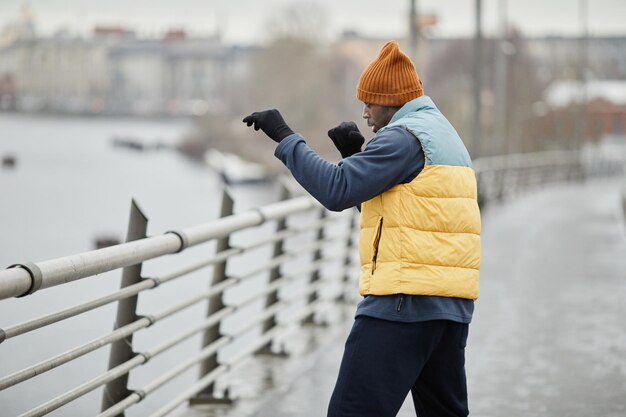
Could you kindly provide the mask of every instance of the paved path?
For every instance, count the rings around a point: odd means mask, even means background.
[[[609,417],[626,416],[626,244],[624,223],[620,202],[620,188],[617,182],[594,182],[587,185],[545,190],[487,213],[484,226],[484,263],[482,269],[481,298],[478,303],[468,351],[467,369],[469,376],[471,410],[475,416],[538,416],[598,416]]]
[[[609,181],[547,189],[483,211],[483,259],[481,279],[481,297],[478,301],[467,350],[467,365],[471,415],[483,417],[544,417],[579,416],[626,417],[626,238],[618,182]],[[249,395],[236,407],[216,413],[196,411],[193,416],[264,417],[323,417],[332,390],[349,325],[340,325],[322,332],[326,341],[319,348],[288,359],[299,370],[284,378],[286,368],[271,370],[274,381],[282,381],[270,394]],[[407,400],[398,417],[415,416],[411,403]]]

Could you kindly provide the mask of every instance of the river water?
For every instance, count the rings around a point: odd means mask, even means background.
[[[163,120],[80,118],[0,114],[0,158],[10,155],[17,159],[14,168],[0,167],[0,267],[23,261],[40,261],[91,250],[97,237],[124,238],[131,199],[135,199],[149,219],[148,236],[213,220],[218,216],[222,185],[219,177],[204,166],[193,162],[171,149],[144,152],[112,146],[113,137],[132,137],[148,143],[159,142],[172,145],[193,126],[189,120]],[[0,378],[110,332],[116,306],[111,305],[5,342],[0,345]],[[0,416],[16,415],[73,387],[106,370],[108,349],[100,349],[70,364],[60,367],[0,393]],[[119,287],[119,270],[100,276],[45,290],[30,297],[0,301],[0,328],[112,292]],[[206,272],[164,290],[158,289],[140,298],[139,311],[160,311],[174,294],[206,289],[207,276]],[[259,187],[241,187],[233,189],[236,211],[274,201],[277,187],[267,185]],[[198,321],[206,307],[202,305],[191,309],[175,323],[165,322],[156,334],[135,337],[135,346],[138,350],[153,346],[166,334],[175,333],[181,320]],[[96,391],[50,414],[58,416],[84,416],[98,414],[102,390]],[[178,257],[144,265],[144,276],[156,275],[168,271],[191,256],[186,251]],[[130,385],[140,386],[156,375],[138,373],[131,375]],[[195,338],[181,348],[184,352],[198,352],[199,340]],[[163,358],[163,365],[176,363],[182,353],[174,351]],[[211,254],[213,248],[203,247],[188,252]],[[184,376],[179,384],[188,383],[196,378],[196,374]],[[140,407],[127,415],[143,415]]]
[[[151,121],[127,119],[93,119],[38,117],[18,115],[0,115],[0,156],[13,155],[17,158],[15,169],[0,169],[0,207],[1,243],[0,263],[4,264],[26,258],[36,261],[93,248],[93,239],[99,235],[111,235],[121,238],[125,232],[130,201],[134,196],[145,211],[153,227],[178,227],[205,221],[215,214],[215,191],[220,187],[217,178],[202,166],[189,163],[182,155],[169,151],[141,152],[126,148],[114,147],[111,140],[116,136],[133,137],[149,142],[157,141],[174,144],[183,133],[191,128],[189,121]]]

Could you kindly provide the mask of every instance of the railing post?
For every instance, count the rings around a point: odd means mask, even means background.
[[[313,271],[310,277],[309,282],[310,286],[316,285],[320,278],[320,273],[318,268],[317,270]],[[316,242],[321,242],[325,237],[325,228],[322,224],[316,233]],[[323,249],[320,247],[314,251],[313,258],[312,262],[316,262],[322,259],[323,253]],[[311,305],[316,302],[319,297],[317,290],[308,296],[307,304]],[[319,218],[320,222],[323,222],[327,216],[325,208],[319,208]],[[314,318],[315,314],[314,312],[309,315],[305,317],[302,322],[305,323],[315,323]]]
[[[353,250],[354,246],[353,240],[358,216],[352,215],[349,222],[346,241],[346,252],[343,263],[344,271],[341,282],[342,292],[336,301],[347,302],[350,298],[347,294],[349,290],[352,295],[357,289],[350,287],[350,277],[352,265]]]
[[[626,223],[626,181],[624,181],[622,187],[622,207],[623,217]]]
[[[278,302],[278,290],[274,290],[266,295],[265,308],[266,309]],[[274,243],[272,253],[272,259],[276,258],[284,254],[284,248],[283,241],[281,240]],[[271,316],[264,321],[262,325],[262,335],[277,325],[275,316]],[[268,285],[281,277],[281,268],[279,265],[270,269]],[[272,340],[259,349],[256,353],[261,354],[276,354],[272,350]],[[285,185],[281,183],[279,198],[282,201],[287,200],[290,195],[289,191]],[[282,218],[277,221],[276,229],[276,233],[279,233],[287,228],[287,223],[286,218]],[[285,352],[279,352],[280,355],[285,355]]]
[[[103,411],[118,403],[129,395],[129,391],[127,387],[128,379],[128,373],[106,384],[103,394],[101,409]],[[126,239],[127,242],[145,238],[147,229],[148,220],[133,198],[131,205],[130,215]],[[135,357],[132,347],[133,334],[116,342],[111,345],[109,360],[109,370]],[[124,326],[137,320],[136,310],[138,295],[119,300],[115,324],[116,329]],[[142,281],[141,275],[142,263],[124,267],[122,274],[121,289]],[[119,416],[124,416],[123,412]]]
[[[577,174],[575,179],[581,182],[586,180],[587,178],[585,167],[583,163],[583,161],[582,150],[578,150],[576,154],[575,160],[576,174]],[[602,161],[602,158],[599,158],[600,161]],[[609,175],[610,172],[605,173]]]
[[[494,187],[496,191],[495,196],[496,201],[501,201],[504,199],[506,190],[505,189],[507,185],[507,178],[511,175],[510,172],[511,168],[509,167],[507,161],[507,166],[500,168],[494,169]]]
[[[233,402],[228,398],[227,392],[223,399],[214,397],[214,384],[210,384],[202,391],[190,400],[190,405],[224,403],[229,403]],[[217,340],[223,335],[220,332],[220,322],[206,329],[203,336],[202,348],[208,346]],[[219,366],[217,358],[218,351],[201,362],[199,378],[204,377]],[[215,286],[226,279],[227,258],[226,260],[216,263],[214,266],[211,286]],[[220,293],[208,298],[208,306],[207,317],[215,313],[225,307],[223,300],[223,293]],[[220,217],[226,217],[233,214],[233,200],[226,190],[224,190],[220,212]],[[227,235],[216,240],[216,253],[230,249],[230,235]]]
[[[489,171],[481,170],[476,172],[477,194],[477,201],[480,208],[483,209],[488,203],[492,197],[493,191],[493,182],[491,178],[491,172]]]

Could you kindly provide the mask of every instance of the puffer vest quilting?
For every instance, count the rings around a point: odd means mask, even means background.
[[[455,130],[427,96],[423,96],[404,105],[384,129],[401,126],[419,139],[425,155],[425,166],[415,179],[408,183],[400,184],[362,204],[359,247],[361,266],[359,288],[361,295],[374,295],[405,294],[455,297],[475,300],[478,296],[478,285],[481,248],[480,243],[480,214],[477,202],[477,187],[475,175],[468,152]]]

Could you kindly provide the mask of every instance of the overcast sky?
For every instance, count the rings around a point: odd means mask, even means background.
[[[267,39],[267,21],[287,4],[306,4],[315,3],[325,10],[327,16],[326,35],[332,37],[347,29],[356,30],[366,35],[394,38],[404,36],[407,30],[407,13],[410,0],[105,0],[101,1],[87,0],[0,0],[0,27],[14,19],[23,4],[27,3],[33,11],[39,32],[49,34],[63,26],[77,33],[86,33],[97,24],[116,24],[128,26],[143,34],[157,34],[169,28],[183,28],[199,34],[212,32],[219,24],[224,40],[229,43],[249,44],[261,42]],[[499,3],[507,3],[507,12],[510,23],[530,35],[573,35],[581,33],[580,6],[585,0],[483,0],[484,31],[491,34],[498,27]],[[433,33],[445,36],[470,35],[474,27],[474,0],[417,0],[420,12],[437,15],[439,22]],[[626,34],[626,0],[588,0],[588,27],[591,35]]]

